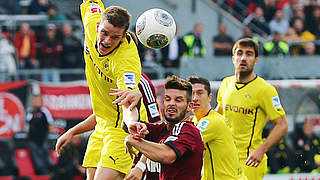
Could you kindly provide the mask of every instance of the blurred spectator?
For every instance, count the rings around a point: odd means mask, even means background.
[[[49,132],[54,132],[53,119],[51,114],[49,110],[42,105],[42,97],[38,94],[34,94],[31,100],[32,110],[27,113],[26,120],[29,125],[28,136],[30,148],[30,151],[33,157],[37,157],[37,161],[35,162],[36,166],[41,168],[41,172],[44,174],[49,174],[50,170],[52,166],[52,163],[49,158],[48,135]]]
[[[313,56],[317,55],[316,52],[316,47],[314,43],[312,42],[307,42],[304,46],[304,55]]]
[[[48,19],[49,23],[52,23],[60,25],[65,23],[66,22],[66,18],[61,14],[60,15],[57,11],[57,7],[54,5],[50,5],[48,8]]]
[[[311,121],[306,121],[303,126],[302,132],[298,133],[297,134],[294,139],[295,153],[296,151],[295,157],[296,155],[296,164],[297,166],[300,170],[300,172],[310,172],[314,169],[316,168],[315,162],[314,159],[315,155],[320,153],[320,139],[313,132],[313,126]]]
[[[289,147],[285,138],[283,138],[274,146],[267,152],[268,158],[268,165],[270,169],[270,172],[274,174],[287,174],[293,172],[295,168],[294,159],[294,154],[291,148]]]
[[[62,43],[62,59],[61,68],[82,68],[84,63],[84,60],[83,60],[81,55],[83,50],[81,42],[73,36],[73,32],[72,27],[70,24],[64,24],[62,30],[63,34]],[[64,75],[62,80],[73,80],[75,79],[74,75]]]
[[[36,38],[35,34],[31,31],[30,26],[27,22],[21,24],[20,31],[17,32],[15,36],[14,43],[15,46],[17,50],[18,58],[18,67],[21,69],[31,69],[35,68],[39,66],[39,62],[36,58],[36,50],[37,52],[36,45]]]
[[[0,3],[0,12],[4,13],[5,14],[21,14],[21,7],[19,5],[19,0],[2,0]]]
[[[51,69],[50,72],[48,70],[44,75],[43,73],[42,81],[46,82],[51,81],[58,82],[60,81],[60,77],[56,69],[60,68],[61,62],[61,56],[63,49],[61,42],[57,39],[56,34],[56,29],[57,31],[56,25],[52,24],[48,24],[47,27],[46,36],[44,40],[42,41],[41,46],[41,51],[42,57],[40,65],[43,68]]]
[[[283,18],[290,22],[294,17],[296,13],[297,15],[296,11],[299,9],[302,9],[302,5],[300,4],[299,0],[290,0],[289,3],[286,4],[283,8]]]
[[[15,53],[15,49],[12,43],[3,35],[1,31],[1,26],[0,28],[0,67],[0,73],[5,73],[9,75],[9,77],[13,77],[16,73],[17,68],[16,67],[15,56],[14,58]]]
[[[73,136],[73,137],[70,144],[69,145],[65,147],[60,156],[52,174],[51,180],[59,180],[66,179],[71,180],[75,178],[76,177],[78,177],[77,180],[81,180],[80,179],[84,180],[85,178],[85,168],[81,166],[85,152],[85,147],[82,142],[82,138],[81,134]]]
[[[316,39],[315,35],[310,32],[309,31],[304,29],[304,25],[302,19],[298,18],[296,18],[293,22],[293,27],[297,34],[301,40],[303,42],[312,41]],[[292,55],[299,55],[303,54],[304,50],[304,46],[302,45],[298,46],[297,47],[293,52],[292,50]]]
[[[213,38],[213,43],[212,43],[214,50],[214,56],[227,56],[232,55],[232,51],[233,43],[234,43],[233,38],[226,33],[227,32],[227,28],[225,24],[221,23],[220,23],[218,28],[219,34],[215,35]]]
[[[47,14],[49,6],[49,4],[48,0],[32,0],[29,10],[29,14]]]
[[[298,8],[295,12],[294,16],[293,17],[289,22],[292,26],[294,24],[294,20],[298,18],[302,20],[304,23],[305,19],[305,15],[303,9],[304,8]]]
[[[316,24],[314,13],[315,11],[318,7],[317,2],[317,0],[309,0],[309,3],[304,7],[305,21],[304,20],[305,24],[305,28],[310,31],[310,32],[315,33],[316,28],[317,30],[316,26],[313,25]]]
[[[264,12],[264,17],[267,23],[269,23],[271,21],[275,14],[277,10],[276,3],[276,1],[274,0],[264,0],[261,2],[263,2],[261,6]]]
[[[288,43],[290,47],[289,52],[290,50],[290,55],[294,55],[294,52],[299,52],[299,50],[301,47],[300,45],[301,39],[297,34],[295,30],[291,27],[290,26],[284,36],[282,36],[282,39]]]
[[[188,48],[187,52],[184,53],[183,56],[191,58],[198,57],[202,57],[206,55],[205,42],[206,41],[202,38],[203,26],[202,24],[195,24],[193,31],[187,34],[183,37],[183,39]]]
[[[246,25],[243,29],[242,37],[241,37],[238,39],[245,38],[252,38],[253,37],[251,29],[247,26]]]
[[[180,61],[183,54],[183,53],[187,51],[187,46],[183,40],[183,39],[179,34],[179,30],[177,26],[176,33],[176,34],[174,38],[169,45],[161,49],[161,56],[162,58],[161,63],[164,68],[173,68],[177,70],[180,68]],[[165,75],[173,75],[173,74],[177,75],[177,74],[173,72],[170,72]]]
[[[306,29],[310,31],[311,33],[316,34],[318,33],[318,26],[320,23],[320,8],[316,7],[315,9],[314,7],[311,17],[307,18],[306,17],[305,24]]]
[[[281,36],[279,32],[274,32],[272,41],[271,41],[264,43],[264,55],[269,56],[278,56],[282,57],[288,55],[289,53],[289,46],[286,42],[281,40]]]
[[[289,26],[289,24],[288,20],[284,19],[283,16],[282,9],[281,11],[280,9],[276,11],[274,16],[272,20],[270,21],[269,26],[271,33],[278,32],[282,35],[284,35],[286,33]]]
[[[262,8],[258,6],[258,7],[255,8],[254,12],[250,14],[247,18],[244,19],[243,23],[249,26],[251,30],[255,33],[260,34],[260,35],[266,37],[269,33],[270,35],[270,30],[264,17],[264,12]]]

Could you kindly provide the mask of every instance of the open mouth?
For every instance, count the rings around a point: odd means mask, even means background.
[[[101,51],[106,51],[111,47],[109,46],[105,46],[104,44],[100,43],[99,46]]]
[[[169,114],[167,115],[172,115],[176,114],[177,110],[174,108],[169,108],[165,111]]]

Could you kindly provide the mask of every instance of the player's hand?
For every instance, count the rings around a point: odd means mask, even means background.
[[[258,148],[259,149],[257,149],[250,153],[248,159],[247,157],[246,164],[247,166],[258,167],[258,166],[262,160],[263,156],[264,156],[264,152]]]
[[[61,156],[61,150],[71,142],[73,135],[70,131],[68,131],[65,133],[60,137],[58,139],[56,143],[56,145],[55,149],[59,158],[60,154]]]
[[[116,100],[112,102],[113,104],[124,105],[129,104],[129,108],[131,111],[136,107],[140,100],[142,96],[142,95],[139,91],[135,90],[121,89],[112,89],[112,87],[110,90],[115,92],[108,95],[113,96],[119,96]]]
[[[123,180],[141,180],[143,175],[143,173],[141,169],[139,168],[133,167],[135,168],[132,168],[130,172],[126,178]]]
[[[133,122],[127,125],[129,133],[131,134],[134,139],[138,140],[145,137],[145,135],[149,134],[149,130],[148,132],[146,124],[138,122]]]
[[[131,160],[132,159],[134,159],[134,156],[138,156],[138,154],[133,150],[133,146],[129,143],[136,140],[130,135],[128,135],[125,139],[124,143],[126,147],[126,153],[130,153]]]

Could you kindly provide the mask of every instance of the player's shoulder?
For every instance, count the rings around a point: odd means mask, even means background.
[[[210,123],[212,127],[212,124],[217,124],[224,123],[225,121],[225,120],[224,116],[223,116],[214,110],[212,108],[208,114],[208,115],[200,119],[200,121],[198,125],[199,127],[200,123],[202,125],[209,126]]]
[[[256,79],[256,83],[259,85],[255,87],[260,87],[262,89],[268,89],[266,90],[271,89],[272,89],[276,88],[264,79],[262,77],[258,76]]]
[[[231,75],[233,76],[228,76],[223,78],[222,83],[223,84],[225,84],[230,83],[235,81],[235,75]]]
[[[180,122],[174,125],[176,126],[172,129],[172,134],[175,135],[177,135],[181,133],[182,132],[189,132],[194,133],[192,132],[197,132],[199,131],[193,122],[189,121],[182,121],[184,122]]]

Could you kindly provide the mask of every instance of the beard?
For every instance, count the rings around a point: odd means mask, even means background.
[[[176,124],[180,122],[180,121],[184,119],[187,111],[187,108],[183,110],[178,117],[174,118],[170,118],[166,116],[168,115],[165,114],[165,118],[168,122]]]
[[[246,70],[248,71],[240,71],[240,73],[239,73],[241,78],[243,78],[247,77],[251,74],[253,70],[251,69]]]

